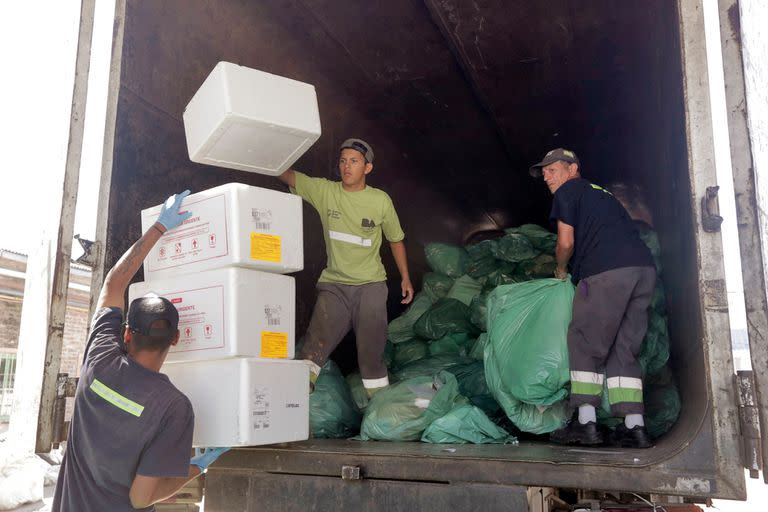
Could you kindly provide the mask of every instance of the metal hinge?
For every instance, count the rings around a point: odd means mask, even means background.
[[[77,240],[84,252],[75,262],[92,268],[96,267],[98,252],[100,245],[99,243],[87,240],[80,237],[77,233],[73,238]]]
[[[717,198],[719,186],[711,186],[706,188],[706,193],[704,198],[702,198],[701,204],[702,226],[705,232],[719,232],[723,221],[723,217],[719,215],[719,208]]]
[[[735,376],[738,391],[742,454],[742,462],[744,467],[749,470],[750,477],[755,479],[759,478],[759,472],[762,467],[760,429],[758,410],[755,399],[754,388],[753,371],[738,370]]]
[[[59,373],[57,376],[57,391],[53,409],[53,447],[58,448],[59,444],[67,439],[68,424],[64,421],[66,408],[66,398],[75,396],[79,377],[70,378],[68,373]]]
[[[360,468],[359,466],[343,465],[342,467],[341,474],[342,480],[361,480],[362,478]]]

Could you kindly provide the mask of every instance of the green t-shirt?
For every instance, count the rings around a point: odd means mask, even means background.
[[[383,234],[389,242],[400,242],[405,236],[390,197],[383,191],[370,186],[360,191],[350,192],[343,190],[342,183],[321,178],[313,178],[295,171],[296,185],[294,192],[314,207],[320,215],[323,228],[327,255],[327,264],[318,281],[354,285],[385,281],[386,275],[380,255]]]

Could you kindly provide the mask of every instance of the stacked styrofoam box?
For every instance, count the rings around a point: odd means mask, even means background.
[[[151,293],[168,298],[179,310],[180,341],[170,349],[163,369],[173,384],[189,398],[195,410],[195,446],[243,446],[300,440],[308,438],[308,369],[303,362],[292,360],[295,355],[295,278],[282,274],[303,269],[303,235],[301,199],[290,194],[233,183],[190,195],[182,202],[181,211],[191,211],[191,217],[162,236],[144,262],[145,282],[130,285],[129,300]],[[160,206],[141,211],[143,231],[149,229],[159,216]]]
[[[226,62],[219,62],[214,68],[186,107],[183,118],[190,159],[195,162],[270,175],[279,175],[290,167],[320,136],[321,130],[316,92],[312,85]]]

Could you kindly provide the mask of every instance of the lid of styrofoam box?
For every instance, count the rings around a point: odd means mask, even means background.
[[[200,361],[164,365],[161,370],[179,390],[189,398],[195,413],[195,420],[193,446],[251,446],[305,440],[309,435],[309,369],[302,361],[271,361],[243,358],[234,358],[214,361]]]
[[[167,298],[174,304],[179,313],[179,342],[170,348],[167,358],[168,363],[198,360],[208,360],[231,357],[255,357],[275,359],[292,359],[295,353],[295,281],[293,277],[241,268],[232,267],[132,284],[129,289],[129,301],[150,293]]]
[[[288,78],[226,62],[218,62],[186,107],[183,118],[190,159],[195,162],[270,175],[279,175],[290,167],[320,136],[321,130],[316,93],[312,85]]]
[[[279,273],[297,272],[303,269],[303,223],[301,198],[292,194],[236,183],[231,183],[186,196],[180,210],[192,212],[192,216],[181,225],[165,233],[144,260],[144,279],[149,280],[233,265]],[[147,231],[159,216],[161,204],[141,211],[142,230]]]

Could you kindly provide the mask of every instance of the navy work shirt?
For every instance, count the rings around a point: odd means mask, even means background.
[[[53,511],[72,512],[134,511],[129,498],[129,491],[136,474],[157,477],[183,477],[189,474],[194,417],[192,406],[187,397],[172,385],[167,376],[146,368],[127,355],[122,348],[122,311],[118,308],[103,308],[94,315],[87,351],[76,393],[74,408],[65,455],[61,466],[53,503]],[[143,510],[156,510],[153,506]]]
[[[619,268],[642,266],[655,266],[651,253],[639,236],[635,225],[624,208],[610,192],[582,178],[577,178],[565,182],[554,194],[550,220],[555,226],[559,220],[574,228],[574,253],[570,261],[572,279],[575,285],[581,279],[606,271]]]

